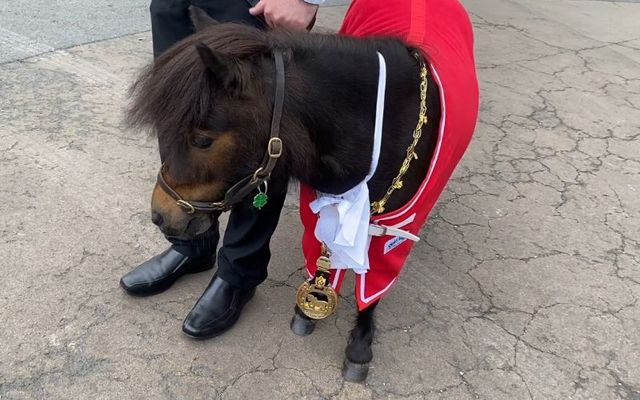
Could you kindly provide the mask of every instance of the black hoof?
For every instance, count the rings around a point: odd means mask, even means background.
[[[314,331],[315,325],[315,321],[310,319],[305,318],[295,313],[290,323],[290,327],[294,334],[301,336],[306,336],[310,334]]]
[[[367,377],[369,369],[369,363],[361,364],[354,363],[348,360],[345,360],[343,367],[342,373],[343,377],[346,381],[358,383],[364,382]]]

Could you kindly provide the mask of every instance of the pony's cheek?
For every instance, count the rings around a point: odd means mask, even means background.
[[[183,198],[189,199],[210,202],[220,201],[223,200],[226,193],[227,188],[224,182],[215,180],[204,184],[191,185],[187,188],[183,187],[178,187],[179,193],[183,193]]]
[[[238,151],[238,145],[236,142],[239,135],[233,132],[226,132],[218,134],[210,149],[204,152],[196,152],[190,156],[194,168],[209,172],[208,178],[213,178],[222,176],[227,177],[232,176],[240,163],[241,165],[240,155]],[[212,179],[205,179],[209,181]]]

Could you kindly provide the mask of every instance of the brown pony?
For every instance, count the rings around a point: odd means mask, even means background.
[[[154,221],[166,235],[188,239],[207,230],[223,210],[232,205],[233,200],[207,210],[207,204],[220,204],[233,186],[255,175],[264,162],[273,131],[270,125],[273,117],[277,76],[273,53],[280,52],[284,60],[285,86],[281,120],[277,128],[282,147],[272,171],[257,184],[267,179],[270,190],[285,190],[291,178],[326,193],[341,194],[362,181],[370,170],[378,79],[378,52],[385,56],[387,67],[387,87],[382,149],[377,170],[369,184],[371,199],[384,196],[405,157],[418,119],[420,99],[420,66],[412,55],[412,49],[398,39],[358,39],[332,35],[300,33],[264,32],[247,26],[232,24],[212,24],[171,48],[144,71],[132,89],[133,101],[128,118],[132,126],[149,127],[157,134],[164,161],[160,182],[154,189],[152,207]],[[412,163],[405,177],[403,188],[392,195],[386,207],[390,212],[408,202],[423,180],[436,143],[440,116],[440,100],[438,88],[430,76],[427,101],[428,121],[416,150],[420,163]],[[344,377],[350,380],[364,380],[372,357],[373,319],[375,304],[359,313],[347,347]],[[315,323],[297,309],[291,326],[298,334],[309,334]],[[177,195],[188,203],[204,205],[206,213],[175,200]],[[239,193],[254,196],[257,185]]]

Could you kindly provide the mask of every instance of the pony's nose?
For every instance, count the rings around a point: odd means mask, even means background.
[[[152,211],[151,219],[154,224],[160,227],[163,223],[164,222],[163,218],[161,214],[155,211]]]

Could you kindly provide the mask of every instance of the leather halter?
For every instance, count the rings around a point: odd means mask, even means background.
[[[280,132],[280,124],[282,116],[285,88],[285,74],[282,50],[274,50],[276,73],[276,84],[273,113],[271,124],[270,137],[265,155],[259,168],[251,175],[244,178],[227,190],[223,200],[215,202],[205,201],[192,201],[186,200],[167,183],[163,175],[163,166],[158,172],[157,183],[187,214],[202,213],[212,213],[226,211],[269,180],[277,162],[283,152],[283,143],[279,136]]]

